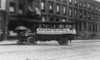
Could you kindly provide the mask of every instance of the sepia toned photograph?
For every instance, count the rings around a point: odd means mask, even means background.
[[[0,0],[0,60],[100,60],[100,0]]]

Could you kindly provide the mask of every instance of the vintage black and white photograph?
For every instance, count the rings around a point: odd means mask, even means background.
[[[100,60],[100,0],[0,0],[0,60]]]

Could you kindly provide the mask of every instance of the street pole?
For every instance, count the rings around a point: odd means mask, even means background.
[[[9,4],[10,0],[6,0],[6,7],[5,12],[6,10],[5,22],[5,34],[4,39],[7,40],[8,28],[8,24],[9,16],[8,18],[9,10]]]

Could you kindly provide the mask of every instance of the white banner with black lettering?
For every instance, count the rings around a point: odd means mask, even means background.
[[[76,34],[76,33],[75,29],[69,30],[71,29],[54,29],[42,28],[38,28],[37,30],[37,34]]]

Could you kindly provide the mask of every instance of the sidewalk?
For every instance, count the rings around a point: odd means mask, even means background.
[[[0,44],[16,44],[17,42],[17,40],[3,40],[5,41],[0,41]]]
[[[5,41],[0,41],[0,44],[16,44],[18,40],[3,40]],[[100,41],[100,39],[92,39],[90,40],[72,40],[72,43],[77,42],[91,42]],[[57,42],[55,41],[50,41],[50,43],[53,42]]]

